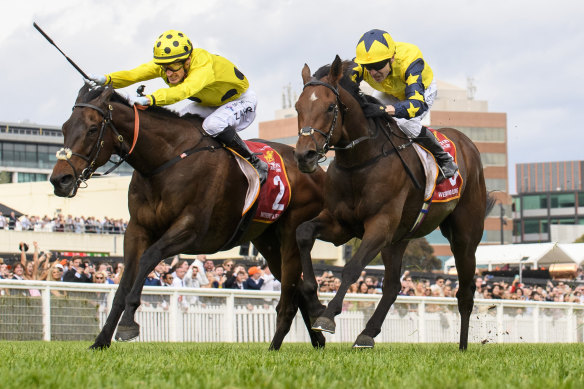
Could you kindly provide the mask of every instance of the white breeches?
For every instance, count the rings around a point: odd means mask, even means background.
[[[433,104],[437,94],[436,80],[433,80],[424,93],[424,98],[428,108],[422,115],[410,119],[400,118],[394,118],[400,128],[407,136],[412,138],[416,137],[420,134],[422,127],[422,121],[428,114]],[[397,103],[399,100],[393,96],[376,90],[373,95],[383,103],[387,105],[391,105]]]
[[[207,133],[213,137],[220,133],[230,126],[238,132],[248,127],[254,120],[256,116],[257,96],[251,89],[249,89],[237,99],[219,107],[211,107],[203,106],[195,102],[191,102],[181,109],[179,113],[181,116],[189,113],[198,115],[204,118],[203,124],[203,128]]]

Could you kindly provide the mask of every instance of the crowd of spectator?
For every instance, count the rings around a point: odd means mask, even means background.
[[[46,215],[44,217],[29,215],[22,215],[18,218],[13,211],[8,215],[4,215],[0,210],[0,229],[20,231],[51,232],[91,233],[123,234],[127,226],[127,221],[108,217],[98,218],[92,216],[88,217],[81,216],[76,218],[71,215],[64,216],[63,214],[59,214],[52,218]]]
[[[215,262],[202,255],[190,262],[176,256],[169,260],[162,260],[148,276],[145,282],[145,286],[169,286],[181,288],[223,288],[280,291],[280,283],[275,278],[267,265],[246,267],[238,264],[233,260],[228,260],[216,265]],[[125,266],[121,263],[113,263],[96,260],[90,257],[54,258],[51,252],[40,252],[37,242],[33,242],[32,260],[28,260],[26,253],[29,247],[25,242],[20,242],[20,261],[10,266],[0,257],[0,279],[29,280],[39,280],[72,282],[116,284],[120,282]]]
[[[584,281],[584,277],[580,268],[575,284],[571,286],[566,281],[556,281],[548,280],[545,286],[537,285],[527,285],[519,281],[519,276],[515,277],[512,282],[500,281],[494,281],[490,276],[475,278],[475,299],[498,299],[528,301],[540,301],[584,303]],[[455,297],[458,290],[458,282],[438,276],[432,284],[429,279],[413,279],[407,270],[401,278],[401,287],[400,295],[409,296]]]
[[[271,273],[267,265],[246,267],[233,260],[227,260],[219,264],[201,255],[192,261],[181,259],[177,256],[167,260],[162,260],[148,276],[145,282],[145,286],[169,286],[181,288],[219,288],[265,290],[273,291],[282,289],[280,284]],[[53,258],[52,252],[39,253],[38,243],[33,242],[32,260],[28,260],[26,253],[28,245],[21,241],[20,261],[10,266],[0,257],[0,279],[39,280],[115,284],[119,283],[124,270],[123,264],[95,261],[90,257],[74,257],[70,259]],[[574,283],[548,280],[546,285],[528,285],[521,283],[518,276],[511,282],[496,281],[488,276],[475,278],[475,299],[500,299],[530,301],[543,301],[584,303],[584,276],[581,268]],[[432,281],[428,278],[413,279],[409,271],[405,271],[401,278],[401,290],[399,294],[403,296],[456,297],[459,282],[440,276],[435,277]],[[363,271],[356,283],[350,286],[348,293],[373,294],[382,294],[383,280]],[[341,285],[341,279],[329,271],[325,271],[316,278],[319,293],[336,293]]]

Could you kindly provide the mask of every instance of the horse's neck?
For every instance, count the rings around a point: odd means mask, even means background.
[[[118,149],[118,154],[128,153],[133,146],[132,152],[127,156],[127,161],[133,168],[142,173],[150,172],[194,145],[200,142],[202,134],[193,124],[182,119],[170,117],[163,117],[144,111],[138,111],[139,117],[139,124],[137,131],[134,111],[132,107],[119,110],[118,116],[114,114],[113,123],[124,138],[124,149]],[[137,137],[134,145],[136,130]]]

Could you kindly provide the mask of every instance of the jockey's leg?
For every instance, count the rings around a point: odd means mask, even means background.
[[[412,139],[419,144],[432,153],[436,160],[440,169],[442,176],[447,179],[454,176],[458,168],[451,155],[445,151],[435,137],[426,127],[422,127],[419,135]]]
[[[233,127],[229,126],[221,132],[215,136],[216,139],[235,151],[250,162],[258,172],[260,179],[260,184],[263,184],[266,180],[268,172],[268,165],[254,154],[251,151],[243,140],[239,136]]]
[[[234,150],[248,160],[256,169],[260,177],[261,183],[265,182],[268,170],[268,165],[251,152],[243,140],[238,136],[238,132],[248,127],[255,120],[257,100],[254,92],[248,89],[245,93],[235,100],[216,108],[211,114],[207,116],[203,123],[203,129],[210,135]]]

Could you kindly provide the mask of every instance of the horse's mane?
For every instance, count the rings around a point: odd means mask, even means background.
[[[192,121],[200,121],[201,119],[200,115],[191,114],[187,114],[181,117],[177,112],[167,108],[158,106],[150,106],[146,111],[157,116],[161,116],[169,118]],[[97,98],[105,91],[105,87],[90,88],[86,83],[80,91],[78,98],[83,103],[88,103]],[[128,97],[122,95],[114,90],[109,101],[122,104],[132,109],[132,105],[130,102]]]
[[[354,67],[357,66],[353,61],[348,60],[344,60],[342,63],[342,69],[343,75],[338,83],[355,98],[361,106],[365,102],[375,100],[372,96],[366,95],[360,90],[359,84],[351,80],[352,72]],[[330,73],[331,64],[320,67],[313,75],[313,77],[319,80],[326,76]]]

